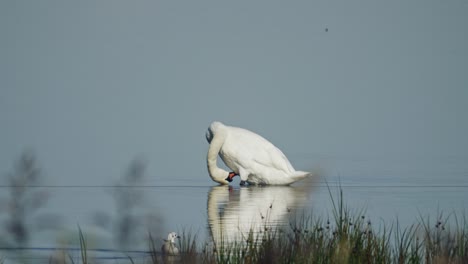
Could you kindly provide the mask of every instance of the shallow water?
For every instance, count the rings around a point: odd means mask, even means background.
[[[30,189],[50,194],[49,200],[45,207],[40,208],[27,221],[31,228],[29,246],[35,250],[21,250],[3,249],[0,253],[9,264],[26,257],[37,263],[41,260],[48,264],[48,257],[61,251],[51,249],[62,246],[78,262],[79,254],[78,225],[86,238],[89,252],[103,262],[131,256],[136,260],[144,258],[148,245],[148,231],[155,239],[158,247],[169,231],[190,232],[201,242],[217,243],[221,238],[230,241],[242,239],[242,234],[248,232],[252,226],[261,230],[265,225],[280,226],[288,225],[292,216],[304,214],[327,220],[332,218],[330,191],[334,199],[338,199],[339,185],[343,189],[345,204],[357,214],[361,213],[376,226],[395,223],[397,218],[401,226],[408,226],[415,223],[422,217],[429,217],[434,223],[442,211],[445,217],[454,212],[461,217],[468,208],[468,167],[464,160],[451,158],[444,160],[423,160],[418,163],[399,161],[374,161],[354,159],[334,160],[333,168],[321,177],[297,183],[288,187],[271,186],[267,187],[240,187],[237,178],[230,187],[218,186],[205,175],[201,175],[199,179],[167,179],[153,186],[122,187],[102,186],[59,186],[35,187]],[[128,243],[124,245],[130,251],[123,254],[106,250],[118,248],[116,237],[119,232],[117,226],[127,212],[130,225]],[[116,193],[131,199],[125,210],[118,212],[116,204]],[[4,220],[8,217],[5,210],[0,219]],[[9,187],[2,187],[4,195]],[[2,234],[3,242],[7,240]]]

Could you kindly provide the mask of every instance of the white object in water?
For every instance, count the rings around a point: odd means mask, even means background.
[[[167,239],[164,239],[164,243],[161,248],[162,254],[165,255],[177,255],[179,254],[179,250],[176,245],[175,240],[176,238],[180,238],[179,237],[176,232],[171,232],[170,234],[169,232]]]
[[[219,122],[213,122],[208,129],[206,136],[207,140],[210,144],[207,156],[207,163],[209,174],[213,181],[226,185],[230,183],[235,175],[240,175],[242,185],[246,182],[250,184],[273,185],[288,185],[312,175],[310,172],[296,171],[281,150],[264,138],[257,134],[242,128],[227,126]],[[230,173],[218,167],[216,163],[218,154],[224,162],[233,172]]]

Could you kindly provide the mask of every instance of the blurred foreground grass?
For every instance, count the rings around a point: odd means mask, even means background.
[[[468,263],[468,223],[464,214],[460,216],[454,213],[447,215],[437,212],[435,221],[422,216],[411,226],[401,227],[398,222],[391,225],[383,223],[376,227],[365,215],[364,210],[353,210],[347,207],[341,188],[336,196],[329,190],[332,205],[331,220],[311,213],[291,216],[289,227],[273,228],[265,223],[261,232],[250,231],[242,236],[243,240],[234,242],[220,241],[200,241],[197,235],[187,229],[178,230],[182,237],[178,240],[179,255],[163,257],[160,251],[162,240],[149,233],[147,240],[148,250],[138,252],[143,253],[143,257],[133,258],[128,255],[117,260],[107,259],[105,263],[334,263]],[[16,162],[12,173],[7,174],[7,183],[11,186],[9,194],[5,199],[8,209],[0,242],[3,246],[27,248],[31,231],[30,224],[47,200],[48,194],[33,191],[25,187],[42,182],[41,173],[34,156],[26,151]],[[142,228],[140,217],[130,211],[136,210],[143,199],[142,194],[120,188],[113,195],[117,209],[112,222],[116,244],[122,249],[129,248],[135,240],[144,241],[144,237],[137,236],[137,227]],[[95,257],[95,249],[88,247],[86,230],[78,228],[79,254],[75,256],[68,248],[61,248],[45,262],[61,264],[70,263],[103,263],[102,259]],[[144,176],[145,163],[136,158],[116,186],[140,183]],[[0,264],[9,260],[0,254]],[[130,251],[112,251],[124,254]]]
[[[290,223],[289,227],[273,229],[265,225],[263,231],[259,233],[250,232],[244,235],[244,240],[235,242],[213,241],[199,241],[196,234],[185,229],[180,231],[181,237],[177,244],[182,254],[175,256],[162,256],[160,251],[161,239],[156,239],[149,234],[147,258],[133,260],[130,256],[126,261],[121,260],[117,263],[458,263],[468,263],[468,226],[465,216],[460,217],[453,213],[445,217],[441,212],[435,221],[422,217],[413,225],[403,228],[397,222],[389,227],[383,224],[377,228],[364,215],[364,210],[354,213],[346,206],[341,189],[337,198],[330,194],[333,204],[332,219],[324,221],[320,216],[306,215],[296,216]],[[80,260],[64,259],[60,262],[49,263],[101,263],[87,254],[85,234],[79,229],[82,256]],[[448,227],[448,222],[456,224]]]

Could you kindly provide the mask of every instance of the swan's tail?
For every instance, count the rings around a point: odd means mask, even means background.
[[[293,175],[292,176],[296,181],[299,180],[303,179],[307,177],[309,177],[313,175],[314,174],[310,172],[300,171],[295,171]]]

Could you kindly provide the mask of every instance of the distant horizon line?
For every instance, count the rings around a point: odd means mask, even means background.
[[[0,185],[0,188],[24,187],[27,188],[165,188],[186,187],[195,188],[216,187],[222,185],[205,186],[201,185],[197,186],[193,185]],[[420,185],[351,185],[342,185],[344,184],[336,185],[326,185],[326,183],[322,183],[319,185],[313,185],[313,187],[329,187],[333,188],[337,187],[356,188],[468,188],[468,185],[457,185],[453,184],[449,185],[432,185],[428,184]],[[264,188],[273,187],[294,187],[292,186],[287,186],[270,185],[266,186],[260,186]],[[259,186],[253,185],[253,187],[261,187]],[[240,188],[250,188],[248,186]]]

